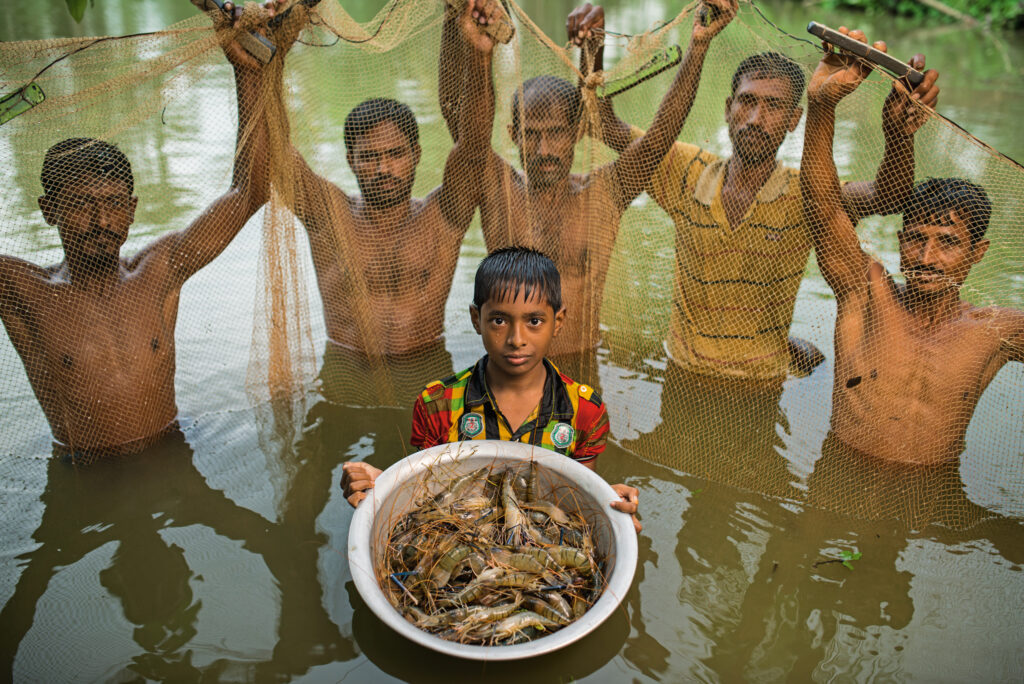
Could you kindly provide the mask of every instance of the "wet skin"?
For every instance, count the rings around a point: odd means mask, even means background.
[[[867,69],[854,60],[830,53],[819,63],[808,88],[808,116],[801,179],[805,218],[811,227],[820,269],[837,298],[832,426],[835,437],[843,444],[870,455],[910,463],[936,463],[957,457],[963,449],[966,430],[980,396],[999,369],[1008,361],[1024,361],[1024,311],[995,307],[976,307],[960,299],[960,290],[972,267],[981,260],[989,244],[983,239],[972,242],[965,218],[955,210],[943,210],[934,215],[906,219],[899,237],[900,266],[907,279],[904,286],[897,284],[883,266],[863,252],[848,213],[840,203],[838,178],[832,156],[836,105],[868,76]],[[930,69],[912,95],[922,104],[930,107],[937,99],[936,73]],[[904,132],[912,135],[925,119],[911,112]],[[840,31],[865,42],[864,34],[841,27]],[[885,43],[874,43],[882,51]]]
[[[391,120],[382,121],[354,141],[346,156],[362,194],[348,197],[340,188],[315,173],[295,150],[297,182],[293,209],[307,230],[329,339],[339,345],[368,354],[401,355],[420,351],[443,335],[444,307],[452,282],[460,246],[476,208],[474,185],[479,182],[479,163],[488,141],[487,116],[465,116],[460,139],[447,157],[442,184],[423,199],[410,196],[422,150]],[[493,1],[469,2],[458,24],[475,49],[459,79],[466,96],[462,106],[473,111],[486,108],[485,73],[489,73],[493,41],[479,30],[472,12],[494,13]]]
[[[137,201],[127,180],[87,172],[62,180],[38,200],[44,221],[57,228],[66,257],[59,265],[45,268],[11,256],[0,256],[0,318],[22,362],[56,440],[76,450],[115,447],[120,451],[136,451],[175,420],[175,327],[181,286],[186,280],[221,253],[266,198],[266,127],[252,105],[262,84],[260,66],[235,43],[227,43],[224,50],[236,73],[239,130],[252,133],[240,135],[231,187],[184,229],[166,233],[129,259],[119,255],[134,218]]]
[[[902,461],[932,464],[957,455],[964,449],[964,436],[979,398],[991,380],[1006,361],[1024,361],[1024,312],[996,307],[976,307],[960,300],[959,291],[972,265],[981,259],[989,243],[983,240],[972,246],[965,223],[953,211],[945,219],[906,227],[900,234],[901,269],[906,275],[906,286],[897,285],[879,263],[870,263],[865,284],[840,299],[836,330],[836,380],[833,391],[833,429],[838,439],[856,449]]]

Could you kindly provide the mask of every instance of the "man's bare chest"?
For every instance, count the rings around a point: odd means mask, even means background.
[[[34,347],[42,354],[51,373],[68,380],[86,376],[100,377],[151,372],[153,363],[173,362],[175,321],[178,297],[159,296],[149,288],[126,286],[107,293],[86,295],[57,288],[40,302],[34,313]]]

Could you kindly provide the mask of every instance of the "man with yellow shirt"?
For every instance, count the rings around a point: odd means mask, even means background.
[[[662,391],[662,425],[634,446],[646,456],[663,460],[671,454],[672,465],[692,473],[766,490],[765,460],[780,447],[777,426],[789,431],[778,405],[782,382],[791,371],[806,375],[824,358],[811,344],[789,337],[796,297],[811,249],[810,235],[802,215],[798,170],[785,167],[775,159],[786,135],[797,128],[803,112],[800,103],[806,80],[803,68],[781,54],[769,52],[746,57],[735,70],[724,113],[734,155],[726,158],[677,140],[648,184],[647,191],[675,221],[676,264],[667,348],[670,357]],[[893,95],[882,112],[886,149],[874,182],[846,183],[842,189],[844,208],[853,216],[895,212],[913,187],[913,140],[897,122],[906,115],[905,102]],[[644,131],[617,119],[609,101],[602,101],[603,139],[613,149],[622,149]],[[572,41],[592,39],[604,25],[603,9],[585,4],[570,15],[567,25]],[[781,484],[776,494],[790,494],[788,474],[780,461],[777,472],[767,477]],[[915,56],[913,66],[923,68],[923,57]]]

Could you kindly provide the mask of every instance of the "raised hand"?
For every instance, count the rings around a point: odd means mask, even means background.
[[[696,13],[691,40],[708,42],[731,22],[738,12],[738,0],[702,0],[702,4]]]
[[[574,45],[582,47],[585,41],[599,43],[603,41],[604,37],[605,16],[603,7],[587,3],[576,8],[568,15],[566,25],[568,41]]]
[[[929,118],[928,109],[934,109],[940,90],[936,83],[940,73],[933,69],[924,72],[925,58],[923,54],[916,54],[908,63],[916,70],[923,71],[924,77],[923,81],[909,94],[903,81],[898,80],[894,83],[892,89],[885,102],[882,114],[885,134],[899,135],[908,137],[914,135]],[[921,106],[915,106],[910,100],[916,100]]]
[[[808,85],[808,99],[812,102],[835,105],[844,97],[853,92],[872,71],[869,63],[855,56],[844,53],[833,53],[831,44],[823,43],[823,47],[827,52],[814,72]],[[857,41],[866,43],[866,36],[862,31],[839,27],[839,32]],[[873,44],[874,48],[882,52],[887,52],[886,44],[881,40]]]
[[[498,20],[500,6],[498,0],[469,0],[460,19],[460,27],[465,41],[477,51],[484,54],[489,54],[493,50],[495,39],[486,33],[482,28]]]
[[[250,71],[258,71],[264,67],[262,63],[246,51],[237,40],[222,40],[222,45],[226,58],[235,68]],[[267,23],[285,6],[286,0],[268,0],[262,4],[261,11],[264,15],[257,30],[262,35],[268,35]],[[232,29],[236,28],[243,14],[243,6],[230,2],[225,2],[223,6],[224,12],[228,19],[227,26]]]

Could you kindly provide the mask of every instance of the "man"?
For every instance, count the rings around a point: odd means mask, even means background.
[[[599,318],[605,281],[622,214],[643,189],[679,133],[696,91],[702,62],[712,40],[736,15],[737,0],[707,0],[706,5],[716,8],[715,19],[707,27],[695,20],[689,48],[647,134],[622,147],[618,160],[584,175],[571,173],[581,108],[580,90],[565,80],[546,75],[527,80],[512,99],[512,119],[507,130],[518,149],[522,172],[491,151],[480,186],[481,222],[488,250],[510,245],[531,246],[551,255],[561,274],[565,300],[574,304],[566,313],[565,334],[556,339],[550,352],[562,369],[574,376],[596,378],[598,369],[562,363],[559,357],[592,353],[599,341]],[[454,136],[459,121],[455,118],[452,93],[459,67],[458,46],[452,47],[449,19],[442,42],[440,85],[442,111]]]
[[[957,457],[963,449],[966,429],[981,394],[999,369],[1008,361],[1024,361],[1024,312],[1000,307],[976,307],[960,299],[960,290],[972,267],[981,260],[989,245],[984,237],[992,207],[983,188],[960,178],[930,179],[916,187],[903,212],[903,228],[899,233],[900,269],[907,281],[898,285],[882,265],[862,251],[854,229],[855,220],[843,206],[832,151],[836,105],[867,77],[869,69],[851,57],[829,53],[819,64],[810,82],[801,187],[805,210],[823,276],[836,295],[835,370],[831,424],[833,439],[859,452],[902,463],[937,464]],[[937,93],[932,71],[913,94],[920,104],[907,126],[920,127]],[[866,43],[863,32],[842,30],[851,37]],[[884,52],[884,42],[873,45]]]
[[[361,195],[349,196],[334,184],[313,172],[298,152],[294,152],[296,180],[294,211],[307,230],[329,339],[322,378],[327,387],[356,371],[365,376],[369,370],[400,371],[407,365],[417,371],[402,383],[406,396],[390,397],[388,403],[411,401],[426,376],[451,374],[451,361],[443,345],[444,306],[449,292],[461,242],[476,209],[475,190],[489,135],[487,108],[492,107],[488,80],[493,40],[479,29],[473,13],[485,19],[496,11],[496,0],[470,0],[460,18],[460,28],[473,53],[461,82],[465,96],[460,139],[447,157],[442,184],[423,199],[410,196],[421,151],[416,120],[408,106],[390,99],[370,99],[355,107],[346,118],[344,133],[347,162],[355,175]],[[367,401],[378,404],[378,396]]]
[[[682,368],[705,375],[781,382],[791,370],[806,374],[824,359],[809,343],[788,338],[797,293],[810,252],[810,239],[801,215],[796,170],[781,166],[775,157],[786,136],[798,126],[802,113],[799,103],[806,79],[800,66],[781,54],[770,52],[750,56],[741,62],[732,77],[731,94],[725,101],[725,118],[734,155],[724,159],[694,145],[676,142],[651,180],[648,191],[676,224],[676,258],[673,301],[667,345],[670,358]],[[912,140],[894,133],[898,110],[892,105],[885,110],[885,153],[874,182],[844,184],[842,203],[855,216],[891,212],[909,191],[913,180]],[[572,40],[586,41],[605,26],[603,9],[586,4],[569,15],[568,27]],[[620,149],[644,133],[616,118],[609,101],[602,101],[603,140],[614,149]]]
[[[174,428],[177,414],[174,389],[176,316],[181,288],[188,278],[219,255],[266,199],[266,129],[258,108],[262,72],[258,63],[232,41],[224,50],[235,71],[238,107],[238,145],[231,188],[184,229],[161,236],[129,259],[119,254],[133,220],[138,198],[133,196],[134,179],[128,159],[114,145],[98,140],[75,138],[62,141],[47,150],[40,175],[44,192],[38,201],[45,222],[56,227],[65,253],[62,263],[45,268],[11,256],[0,256],[0,318],[22,362],[63,456],[77,462],[112,453],[134,453]],[[270,3],[263,11],[267,19],[273,16],[278,4]]]

